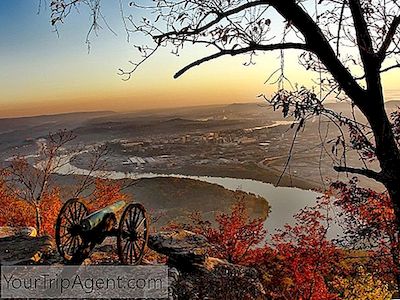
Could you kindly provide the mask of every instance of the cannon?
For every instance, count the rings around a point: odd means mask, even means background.
[[[62,207],[58,215],[56,223],[56,242],[58,251],[67,263],[74,264],[80,264],[88,257],[95,246],[101,244],[105,238],[110,236],[117,237],[117,245],[118,255],[121,263],[135,265],[140,264],[145,252],[147,245],[149,233],[149,220],[145,208],[140,203],[131,203],[127,204],[123,201],[116,202],[104,208],[90,214],[86,205],[78,199],[73,198],[67,201]],[[123,209],[124,207],[119,223],[117,224],[116,214]]]

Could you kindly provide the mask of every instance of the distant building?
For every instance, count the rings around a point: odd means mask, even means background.
[[[242,145],[251,144],[257,143],[257,139],[253,138],[245,137],[243,137],[239,139],[238,143]]]
[[[181,137],[181,143],[185,144],[186,143],[191,142],[191,135],[187,134],[189,135],[186,135]]]

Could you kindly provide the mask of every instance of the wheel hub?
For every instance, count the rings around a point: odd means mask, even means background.
[[[138,240],[138,236],[136,232],[137,231],[132,231],[134,232],[131,232],[129,237],[131,241],[135,241]]]
[[[81,226],[77,224],[75,224],[71,226],[68,229],[69,233],[73,236],[76,236],[80,234],[81,232]]]

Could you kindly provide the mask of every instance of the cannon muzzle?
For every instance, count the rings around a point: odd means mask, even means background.
[[[126,204],[125,201],[118,201],[100,210],[96,211],[84,218],[81,222],[81,226],[83,231],[88,231],[92,229],[98,225],[103,220],[104,216],[105,216],[110,213],[114,213],[114,214],[121,210]]]

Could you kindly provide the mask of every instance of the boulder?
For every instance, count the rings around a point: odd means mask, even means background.
[[[13,236],[28,236],[35,237],[37,236],[37,232],[35,228],[33,227],[16,227],[2,226],[4,227],[0,227],[0,238],[8,237]]]
[[[220,259],[208,257],[200,268],[196,268],[183,270],[178,270],[174,268],[170,268],[169,276],[172,299],[266,299],[266,294],[264,290],[257,270],[248,267],[232,264]]]
[[[208,257],[207,253],[210,246],[205,237],[186,230],[176,230],[178,231],[159,232],[150,236],[148,246],[153,250],[168,257],[170,287],[172,299],[265,299],[265,293],[261,284],[257,270],[244,266],[232,264],[224,260],[212,257]]]
[[[207,251],[210,246],[205,237],[186,230],[175,230],[177,231],[159,232],[150,236],[148,243],[149,248],[168,257],[168,263],[182,269],[190,267],[194,265],[202,265],[207,257]]]
[[[34,237],[38,236],[37,235],[37,233],[36,228],[32,227],[24,227],[26,228],[21,228],[21,229],[18,234],[19,235]]]
[[[48,236],[35,237],[19,235],[12,236],[8,236],[0,239],[0,265],[19,265],[28,264],[39,261],[43,255],[53,252],[54,248],[54,242],[52,238]]]

